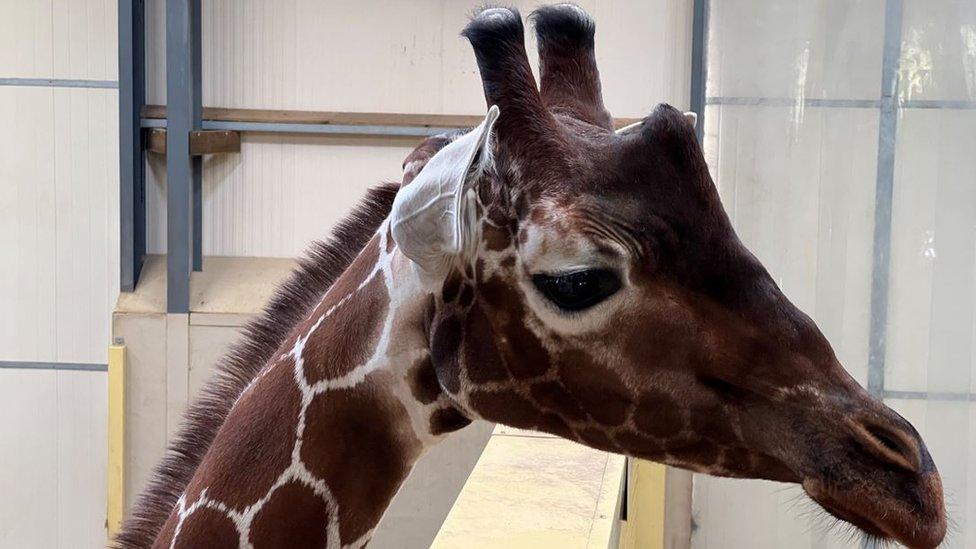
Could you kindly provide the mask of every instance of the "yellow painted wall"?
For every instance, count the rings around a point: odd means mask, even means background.
[[[624,549],[664,549],[665,496],[666,466],[643,460],[629,460],[628,467],[627,498],[627,513],[626,520],[622,521],[619,548]]]

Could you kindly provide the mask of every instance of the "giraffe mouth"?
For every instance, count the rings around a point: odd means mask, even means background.
[[[871,498],[868,494],[872,491],[860,489],[842,489],[821,480],[809,478],[802,481],[802,486],[806,493],[829,514],[856,527],[868,536],[888,540],[895,540],[913,549],[932,549],[940,544],[946,534],[946,522],[943,514],[929,520],[912,514],[917,510],[894,498]]]

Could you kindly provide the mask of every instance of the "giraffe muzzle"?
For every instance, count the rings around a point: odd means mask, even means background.
[[[830,514],[852,524],[871,536],[894,540],[912,548],[924,549],[937,547],[945,537],[947,526],[941,478],[920,436],[910,424],[895,412],[872,400],[863,410],[848,410],[835,426],[835,440],[819,456],[814,448],[815,473],[804,478],[802,485],[807,494]]]

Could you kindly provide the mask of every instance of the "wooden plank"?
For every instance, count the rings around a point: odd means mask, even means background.
[[[190,151],[191,155],[197,155],[231,153],[239,153],[241,149],[241,144],[240,133],[236,131],[215,130],[194,131],[190,132]]]
[[[190,149],[191,155],[198,155],[232,153],[240,153],[241,145],[240,133],[236,131],[215,130],[190,131]],[[166,154],[166,129],[154,128],[147,134],[146,149],[151,152],[159,154]]]
[[[207,107],[203,108],[203,119],[212,121],[335,125],[392,126],[427,127],[451,127],[462,128],[475,126],[482,121],[483,116],[475,115],[359,112],[253,109]],[[161,119],[166,118],[166,107],[162,105],[145,105],[142,111],[142,118]],[[614,120],[615,127],[619,128],[640,121],[638,118],[619,118]]]
[[[154,128],[149,131],[146,137],[145,149],[153,153],[165,155],[166,153],[166,129]]]

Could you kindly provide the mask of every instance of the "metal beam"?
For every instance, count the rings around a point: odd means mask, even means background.
[[[807,98],[802,99],[785,97],[745,97],[733,96],[727,97],[714,96],[706,98],[705,103],[709,105],[742,106],[785,107],[795,107],[799,104],[808,107],[831,108],[880,108],[881,100],[869,99],[829,99]]]
[[[435,135],[459,129],[455,127],[386,126],[319,124],[243,122],[203,120],[203,126],[204,130],[222,130],[261,133],[280,133],[303,134],[336,135],[366,135],[400,137],[422,137]]]
[[[829,108],[882,108],[882,99],[832,99],[806,98],[802,99],[785,97],[768,97],[720,96],[708,96],[705,101],[706,105],[747,106],[782,107],[794,107],[800,104],[806,107]],[[956,100],[907,100],[898,102],[897,108],[902,110],[911,109],[961,110],[976,110],[976,101]]]
[[[17,369],[40,370],[84,371],[103,372],[107,370],[107,365],[98,363],[82,363],[60,362],[15,361],[0,361],[0,369]]]
[[[199,115],[202,111],[196,104],[201,98],[196,94],[193,41],[200,39],[194,32],[194,20],[200,17],[200,0],[166,0],[167,99],[169,107],[167,113],[167,312],[172,313],[189,313],[189,284],[192,250],[192,196],[194,188],[194,175],[200,175],[194,168],[190,150],[190,132],[201,129]]]
[[[191,5],[190,33],[191,41],[191,52],[192,130],[197,131],[202,130],[202,16],[200,0],[192,0]],[[192,205],[192,271],[202,271],[202,194],[203,160],[202,156],[193,155],[193,136],[191,135],[190,143],[191,147]]]
[[[119,82],[110,80],[68,79],[36,78],[0,78],[0,86],[29,87],[48,87],[71,88],[86,88],[115,89],[119,88]],[[123,23],[121,9],[120,5],[120,15],[119,20],[120,28]]]
[[[141,138],[141,111],[145,99],[144,51],[144,0],[118,0],[119,73],[119,132],[120,190],[120,287],[122,291],[134,291],[144,260],[146,235],[145,168]]]
[[[875,198],[875,215],[873,239],[873,259],[870,314],[868,385],[869,392],[879,397],[884,395],[886,349],[890,268],[891,227],[898,107],[897,103],[898,89],[897,69],[901,46],[902,12],[902,0],[887,0],[885,6],[884,46],[882,63],[881,106],[879,117],[879,136]]]
[[[884,398],[908,400],[945,401],[949,402],[976,402],[976,394],[972,393],[931,392],[919,391],[886,390],[883,392]]]
[[[693,11],[690,97],[690,110],[698,114],[696,131],[700,142],[704,134],[704,121],[706,101],[707,69],[707,43],[709,8],[709,0],[694,0]]]

